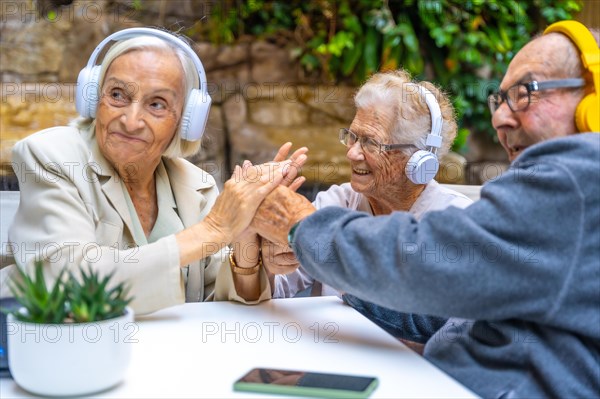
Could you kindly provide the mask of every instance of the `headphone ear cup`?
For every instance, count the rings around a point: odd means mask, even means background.
[[[439,163],[436,155],[429,151],[419,150],[411,156],[406,165],[405,172],[409,180],[415,184],[426,184],[436,176],[439,168]]]
[[[584,97],[578,105],[575,115],[576,126],[579,132],[600,132],[600,97],[595,92]]]
[[[186,102],[186,106],[182,115],[180,134],[181,138],[188,141],[195,141],[200,140],[204,132],[208,119],[211,103],[212,101],[208,93],[204,93],[198,89],[194,89],[189,94]]]
[[[76,103],[76,110],[82,117],[89,118],[95,118],[96,114],[96,109],[98,104],[99,94],[99,86],[98,88],[99,77],[101,66],[94,66],[92,67],[86,67],[82,69],[78,76],[75,101]]]

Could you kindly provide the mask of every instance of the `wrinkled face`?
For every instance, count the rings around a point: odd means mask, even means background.
[[[397,150],[386,152],[370,152],[363,150],[358,141],[349,148],[346,156],[350,163],[352,171],[351,178],[351,185],[354,191],[361,193],[367,196],[376,198],[389,191],[392,187],[401,185],[405,183],[404,167],[409,157]],[[394,123],[394,112],[386,106],[376,106],[367,108],[359,108],[349,129],[359,136],[363,136],[372,138],[383,144],[409,144],[407,143],[395,143],[390,136]]]
[[[506,151],[511,162],[526,148],[532,145],[551,138],[566,136],[577,132],[574,117],[576,108],[581,96],[576,95],[574,90],[560,89],[549,90],[531,93],[531,102],[528,108],[522,111],[512,112],[504,101],[492,116],[492,122],[500,142]],[[505,90],[518,83],[528,83],[534,80],[539,82],[550,80],[568,78],[577,78],[577,76],[564,76],[556,70],[561,64],[557,54],[561,44],[559,40],[569,40],[562,35],[547,35],[539,38],[526,45],[513,59],[501,84],[500,89]]]
[[[96,139],[103,154],[112,165],[116,168],[132,164],[139,166],[158,164],[161,156],[172,140],[178,127],[184,101],[183,71],[177,56],[171,52],[158,50],[139,50],[130,52],[120,56],[114,60],[107,70],[101,91],[101,96],[97,111],[96,126]]]

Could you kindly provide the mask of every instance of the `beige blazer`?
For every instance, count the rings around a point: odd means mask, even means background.
[[[9,240],[13,243],[15,262],[31,268],[35,257],[40,255],[47,261],[46,276],[50,281],[64,265],[76,271],[81,265],[88,264],[103,274],[114,273],[113,281],[127,281],[134,299],[131,306],[138,313],[146,313],[184,302],[231,299],[243,301],[237,294],[233,284],[226,250],[188,265],[187,287],[183,287],[185,270],[180,267],[178,246],[173,234],[146,245],[137,247],[133,237],[132,221],[118,175],[101,153],[92,135],[72,127],[56,127],[36,133],[17,143],[13,150],[13,166],[19,180],[21,195],[20,205],[9,231]],[[218,195],[218,189],[212,176],[185,160],[164,158],[163,162],[168,175],[180,218],[186,228],[202,220],[212,207]],[[261,270],[262,294],[259,301],[270,297],[270,288],[265,273]],[[214,297],[215,284],[219,284],[217,298]],[[220,281],[216,282],[217,274],[222,267]]]

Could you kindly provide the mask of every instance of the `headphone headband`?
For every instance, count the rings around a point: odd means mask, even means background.
[[[569,38],[579,50],[583,68],[591,74],[594,92],[585,95],[578,105],[575,114],[575,120],[576,126],[579,132],[600,132],[600,51],[597,41],[588,29],[582,24],[576,21],[570,20],[553,23],[543,32],[546,34],[554,32],[563,34]]]
[[[591,71],[596,93],[600,93],[600,50],[595,39],[589,30],[582,24],[576,21],[568,20],[554,23],[545,29],[544,34],[555,32],[564,34],[580,49],[582,63],[584,68]]]
[[[95,67],[97,58],[106,45],[111,41],[115,41],[128,39],[141,36],[150,36],[157,37],[174,44],[188,55],[193,62],[198,73],[200,86],[199,88],[203,94],[206,94],[206,75],[202,64],[197,54],[193,51],[188,43],[170,33],[156,29],[139,27],[141,28],[129,28],[114,33],[102,40],[92,53],[88,61],[87,67],[90,68]]]
[[[427,137],[426,145],[430,147],[430,151],[435,152],[435,149],[440,148],[442,140],[441,132],[443,121],[439,104],[433,93],[425,87],[414,83],[408,83],[417,88],[421,97],[424,99],[429,110],[431,118],[431,130]]]
[[[405,169],[405,173],[409,180],[415,184],[426,184],[434,178],[438,171],[439,167],[439,162],[436,154],[437,149],[441,147],[442,141],[441,133],[443,121],[439,104],[433,93],[426,88],[418,84],[412,83],[408,83],[417,88],[421,97],[425,100],[431,116],[431,130],[427,136],[426,143],[430,150],[420,150],[414,153],[407,162]]]
[[[204,132],[208,119],[211,103],[211,99],[207,91],[206,76],[203,66],[199,58],[188,43],[170,33],[152,28],[129,28],[114,33],[102,40],[92,53],[85,68],[80,71],[77,82],[77,87],[75,99],[77,110],[82,117],[89,118],[95,118],[98,104],[100,97],[99,90],[101,65],[96,65],[97,58],[109,42],[143,36],[149,36],[162,39],[182,50],[192,60],[199,78],[199,88],[191,88],[187,93],[179,127],[179,135],[183,140],[192,141],[200,140]]]

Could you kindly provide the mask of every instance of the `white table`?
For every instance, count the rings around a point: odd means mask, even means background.
[[[255,306],[226,302],[187,304],[166,309],[136,320],[139,327],[129,338],[135,340],[131,365],[123,383],[94,397],[145,397],[172,397],[249,398],[270,396],[232,391],[232,383],[253,367],[264,367],[377,376],[381,383],[370,397],[377,398],[423,397],[464,398],[476,397],[474,394],[335,297],[313,297],[271,300]],[[1,379],[0,392],[2,398],[28,396],[11,379]]]

